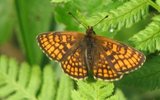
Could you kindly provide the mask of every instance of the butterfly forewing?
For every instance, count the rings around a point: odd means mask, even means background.
[[[83,36],[83,34],[75,32],[52,32],[48,33],[45,33],[38,35],[37,39],[39,44],[39,45],[44,52],[45,54],[46,52],[47,56],[54,60],[55,60],[59,61],[63,59],[63,58],[67,53],[67,52],[72,50],[70,49],[73,49],[75,45]]]
[[[94,70],[95,73],[94,74],[95,77],[108,80],[115,80],[120,78],[123,74],[128,73],[138,68],[143,64],[145,60],[145,56],[140,52],[128,46],[112,40],[110,39],[99,36],[96,36],[97,42],[98,40],[97,45],[99,45],[101,49],[98,51],[100,51],[98,63],[95,63]],[[113,70],[110,72],[112,75],[107,79],[105,76],[109,75],[109,70]],[[101,70],[99,69],[105,69],[103,70],[102,70],[102,74],[96,74],[101,72]],[[108,70],[107,71],[104,72],[104,70]],[[108,73],[106,74],[105,72],[106,72]],[[102,77],[103,76],[105,77]]]

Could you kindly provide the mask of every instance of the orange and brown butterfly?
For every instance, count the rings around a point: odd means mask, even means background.
[[[88,27],[86,31],[86,34],[78,32],[53,32],[43,33],[37,36],[38,43],[41,48],[48,57],[53,60],[56,60],[61,63],[61,66],[64,72],[70,76],[75,79],[85,79],[89,74],[90,72],[96,78],[109,81],[112,81],[120,79],[125,74],[135,70],[143,65],[145,58],[144,54],[137,50],[124,44],[120,43],[108,38],[96,35],[96,34],[93,29],[93,27]]]

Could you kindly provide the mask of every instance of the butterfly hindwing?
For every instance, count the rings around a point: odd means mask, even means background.
[[[100,79],[105,80],[112,81],[120,79],[123,75],[124,74],[120,74],[116,72],[116,70],[112,67],[114,67],[111,61],[108,57],[108,56],[105,55],[103,50],[100,50],[99,48],[99,52],[96,57],[97,58],[94,62],[93,67],[93,71],[94,77]]]
[[[88,73],[86,64],[84,60],[85,55],[84,57],[84,49],[83,49],[79,47],[78,48],[74,48],[76,49],[72,51],[72,53],[67,56],[66,59],[62,60],[61,63],[63,69],[65,73],[66,73],[70,76],[75,79],[83,79],[87,77],[87,71]]]

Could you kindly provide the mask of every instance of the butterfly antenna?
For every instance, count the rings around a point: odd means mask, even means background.
[[[109,17],[108,16],[107,14],[106,16],[96,23],[93,27],[94,27],[100,23],[105,19]]]
[[[82,25],[87,29],[88,28],[87,25],[86,25],[80,21],[70,12],[67,13],[72,16],[78,23]]]

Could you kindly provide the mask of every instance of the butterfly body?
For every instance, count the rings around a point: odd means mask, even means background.
[[[94,65],[92,65],[94,61],[94,55],[95,51],[94,53],[94,48],[96,48],[96,45],[95,32],[94,32],[92,27],[89,27],[86,32],[86,35],[85,35],[82,43],[85,43],[84,46],[85,44],[84,48],[85,52],[84,50],[85,53],[84,53],[86,65],[88,69],[88,70],[92,70],[92,66]]]
[[[112,81],[120,79],[123,75],[132,71],[138,68],[143,64],[145,60],[145,56],[140,52],[131,47],[128,46],[118,42],[111,39],[96,35],[96,34],[93,29],[93,27],[89,27],[87,28],[85,36],[83,33],[75,32],[53,32],[40,34],[37,38],[39,44],[41,48],[51,59],[59,61],[61,64],[63,71],[67,74],[75,79],[83,79],[87,77],[90,72],[91,72],[94,77],[100,79],[110,81]]]

